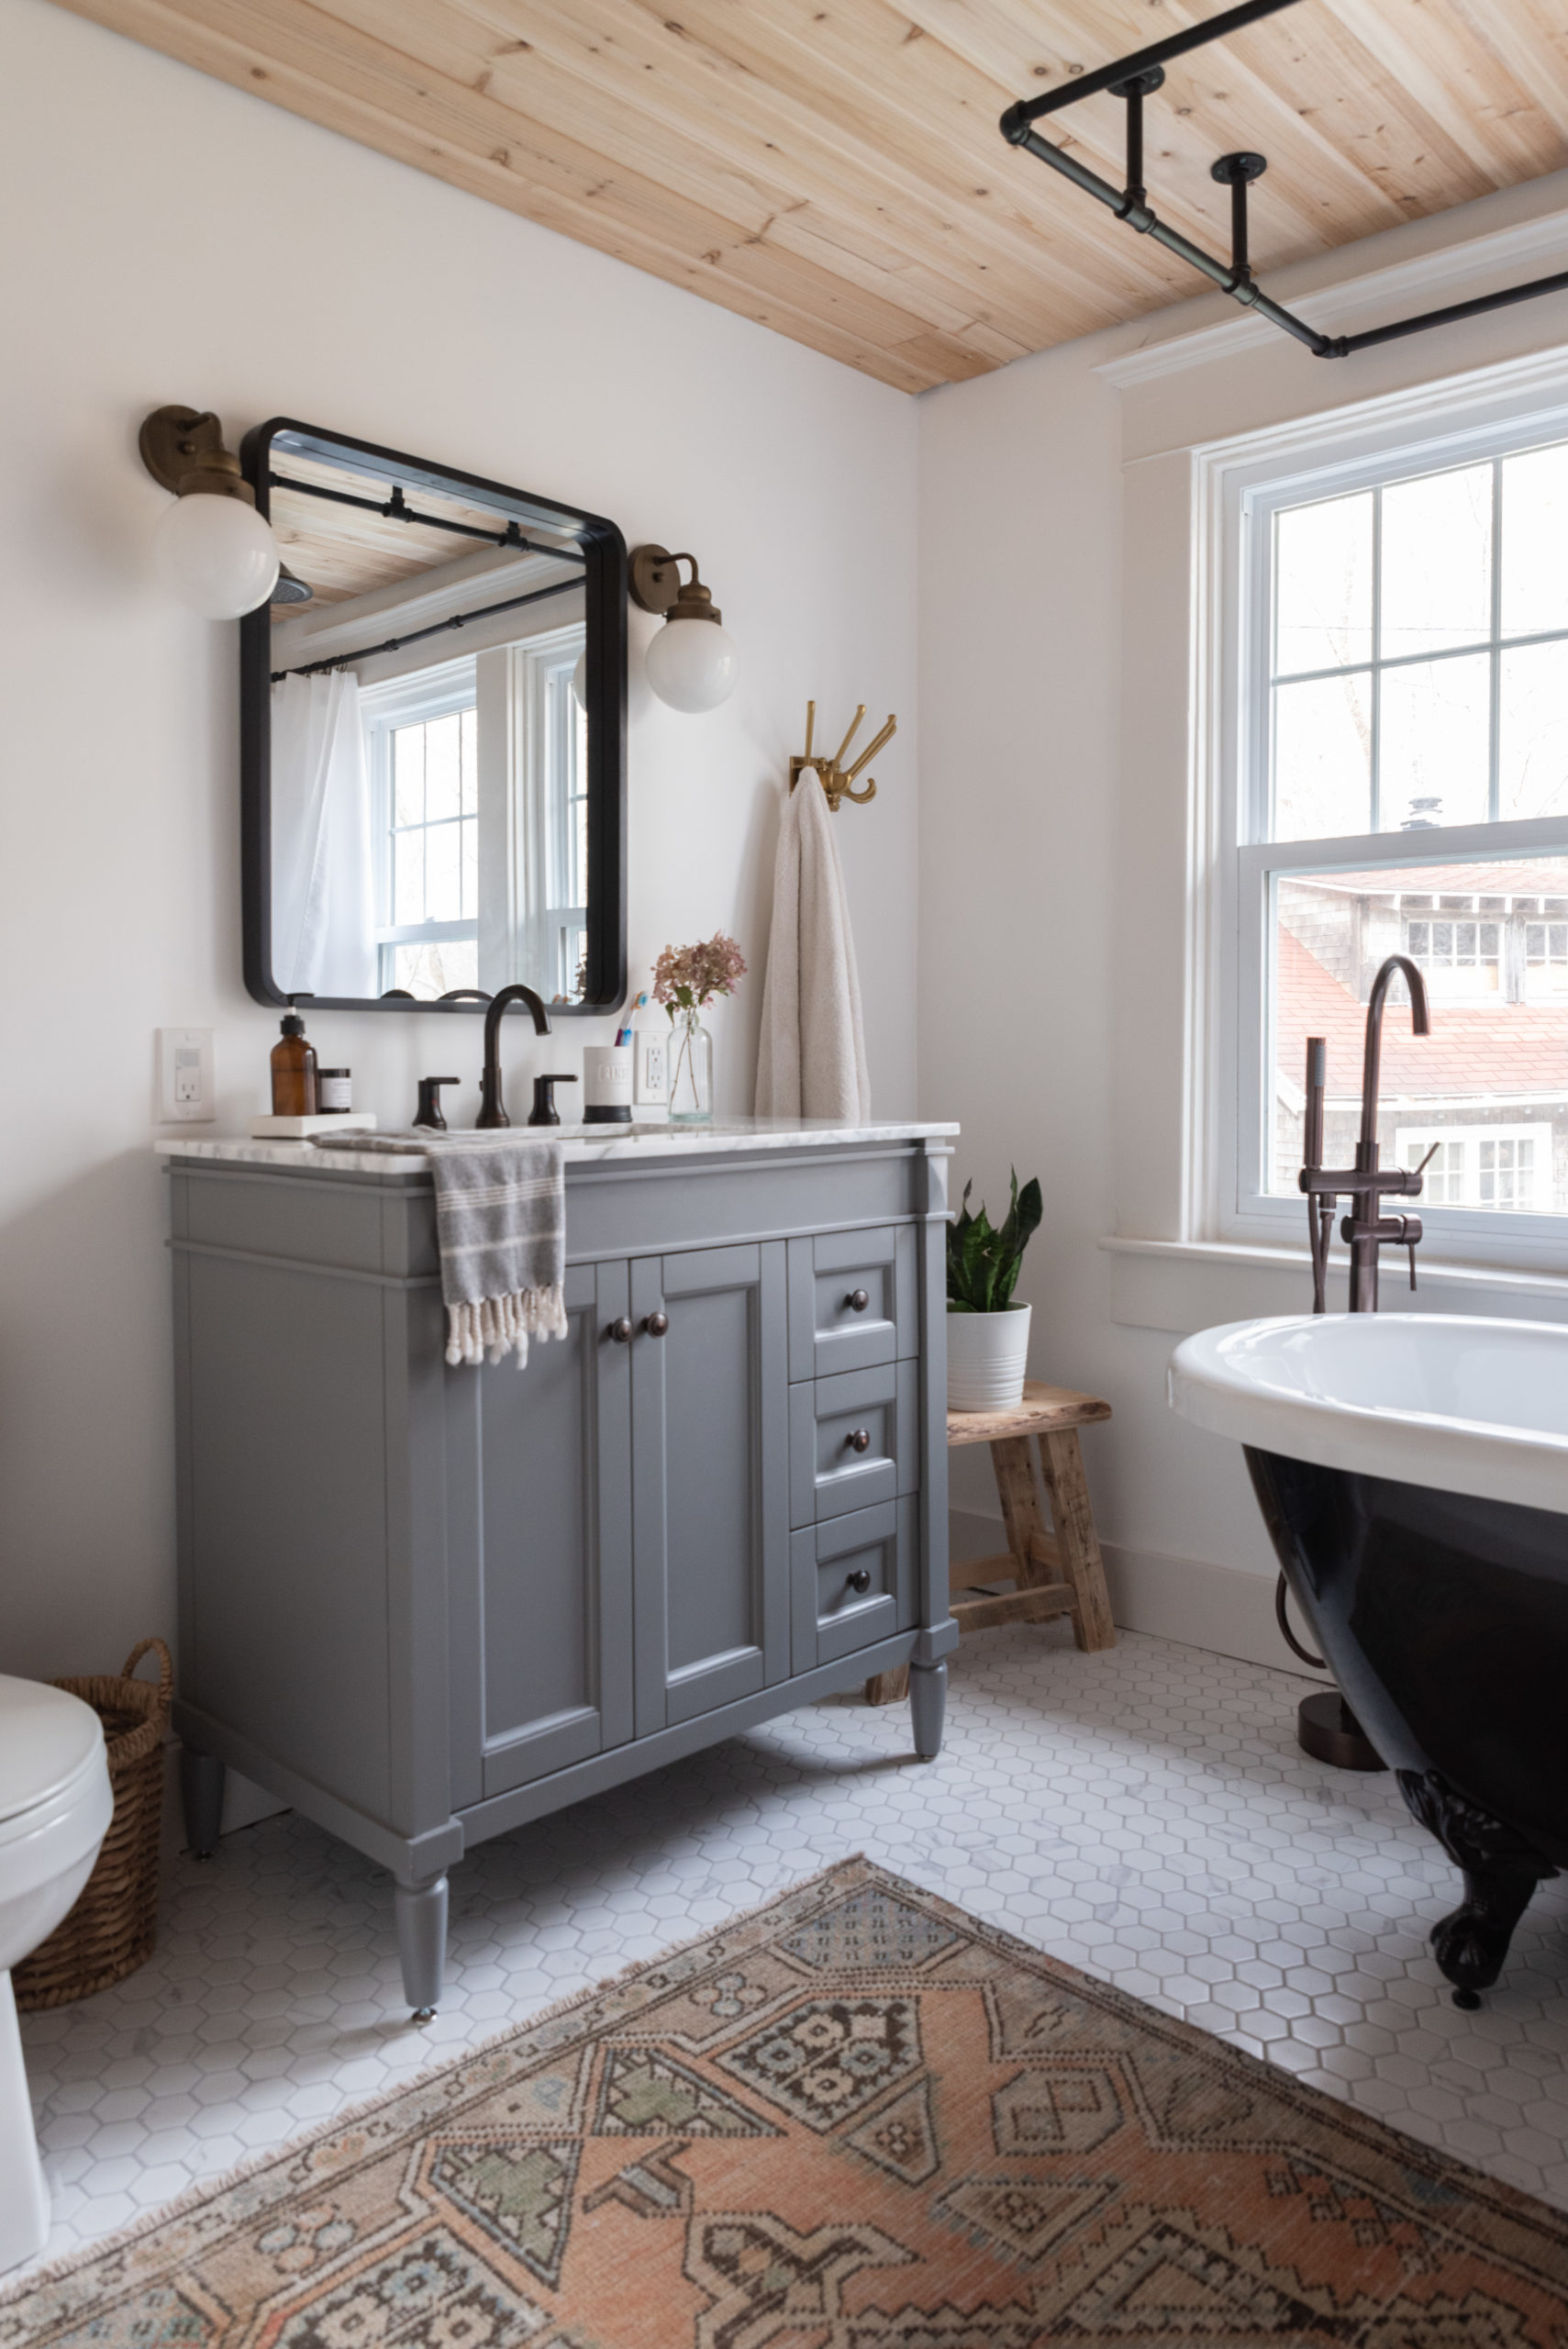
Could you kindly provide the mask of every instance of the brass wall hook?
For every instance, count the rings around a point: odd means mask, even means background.
[[[846,797],[855,804],[864,804],[876,796],[876,782],[869,776],[864,788],[858,791],[852,787],[855,778],[896,732],[896,716],[890,714],[884,727],[851,766],[846,770],[841,763],[865,714],[865,704],[858,705],[853,718],[836,753],[830,760],[813,754],[816,701],[808,701],[805,751],[790,758],[790,789],[793,794],[802,771],[807,767],[816,768],[832,812],[837,813],[841,801]]]

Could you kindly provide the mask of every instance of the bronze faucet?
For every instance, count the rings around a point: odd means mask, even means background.
[[[528,985],[518,983],[507,985],[490,997],[485,1013],[481,1109],[476,1121],[479,1130],[506,1128],[511,1122],[504,1105],[499,1057],[499,1026],[502,1016],[513,1002],[526,1002],[532,1014],[536,1035],[551,1034],[550,1020],[541,996]]]
[[[1379,1251],[1385,1243],[1408,1249],[1411,1289],[1416,1288],[1415,1249],[1423,1235],[1418,1217],[1381,1215],[1383,1195],[1419,1196],[1430,1150],[1417,1169],[1380,1171],[1377,1124],[1382,1019],[1387,989],[1396,971],[1404,973],[1410,991],[1413,1033],[1424,1036],[1431,1031],[1422,974],[1407,956],[1392,955],[1382,964],[1372,986],[1366,1019],[1361,1127],[1353,1170],[1327,1170],[1321,1165],[1326,1075],[1326,1039],[1307,1039],[1304,1158],[1298,1185],[1307,1197],[1315,1314],[1326,1312],[1326,1275],[1335,1206],[1341,1194],[1351,1197],[1353,1211],[1341,1221],[1340,1232],[1351,1248],[1351,1311],[1377,1310]]]

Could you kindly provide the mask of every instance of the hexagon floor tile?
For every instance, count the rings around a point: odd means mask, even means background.
[[[1474,2014],[1453,2008],[1425,1937],[1457,1898],[1456,1871],[1405,1811],[1391,1777],[1342,1775],[1312,1763],[1294,1743],[1300,1679],[1133,1633],[1103,1656],[1078,1655],[1062,1624],[974,1634],[953,1659],[947,1745],[934,1766],[912,1760],[906,1707],[871,1711],[855,1696],[830,1699],[475,1850],[452,1875],[449,1988],[433,2024],[413,2027],[400,1991],[388,1876],[295,1815],[279,1816],[226,1839],[213,1864],[172,1865],[159,1951],[136,1976],[80,2006],[25,2018],[24,2039],[55,2214],[49,2255],[63,2254],[561,1998],[717,1922],[857,1850],[1064,1959],[1274,2063],[1492,2174],[1568,2209],[1568,1884],[1545,1885],[1518,1932],[1505,1979]]]

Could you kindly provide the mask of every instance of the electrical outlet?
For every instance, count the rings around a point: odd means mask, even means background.
[[[667,1037],[657,1030],[634,1030],[635,1056],[634,1100],[639,1105],[664,1104],[668,1095],[668,1078]]]
[[[212,1122],[216,1117],[216,1095],[214,1067],[214,1030],[210,1028],[166,1028],[157,1030],[158,1054],[159,1121],[162,1123],[187,1122]]]

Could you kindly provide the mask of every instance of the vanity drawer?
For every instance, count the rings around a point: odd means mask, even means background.
[[[853,1653],[913,1624],[915,1569],[917,1533],[915,1498],[906,1497],[796,1531],[792,1537],[793,1669],[798,1673]]]
[[[918,1346],[916,1288],[917,1255],[915,1227],[907,1224],[792,1240],[789,1244],[790,1379],[795,1382],[862,1369],[915,1356]]]
[[[918,1487],[917,1363],[891,1363],[795,1386],[790,1390],[791,1436],[791,1523],[795,1529],[890,1501]]]

